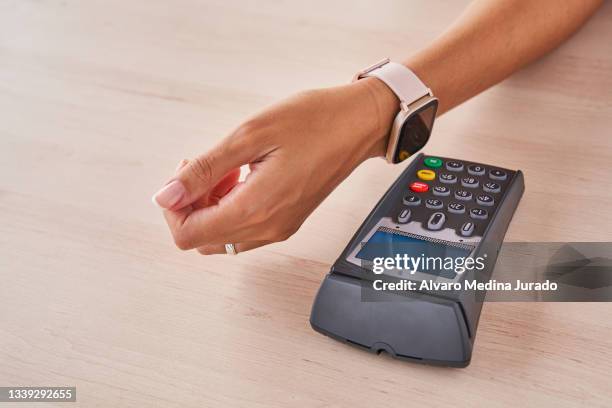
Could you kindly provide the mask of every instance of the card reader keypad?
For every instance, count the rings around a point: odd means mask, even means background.
[[[457,177],[455,174],[449,173],[443,173],[439,175],[440,182],[447,184],[455,184],[457,181]]]
[[[484,184],[483,185],[483,191],[493,193],[498,193],[501,191],[501,187],[500,184],[493,182],[488,182]]]
[[[435,186],[432,191],[434,195],[439,196],[449,196],[450,194],[450,188],[449,188],[445,186]]]
[[[406,194],[403,199],[403,203],[408,206],[416,206],[420,204],[421,200],[417,195],[413,194]]]
[[[443,203],[441,200],[437,199],[428,199],[427,198],[426,203],[427,208],[434,209],[439,209],[443,208]]]
[[[450,171],[456,172],[460,172],[463,171],[464,167],[464,165],[462,162],[456,161],[447,161],[446,164],[446,169]]]
[[[444,225],[446,219],[446,215],[444,213],[440,212],[434,212],[430,217],[427,224],[427,228],[431,230],[441,230]]]
[[[459,238],[466,238],[483,235],[486,228],[502,200],[505,190],[515,172],[483,164],[444,158],[427,156],[421,158],[415,173],[408,176],[405,193],[401,202],[394,210],[394,219],[399,224],[405,224],[409,222],[420,222],[423,228],[432,231],[439,231],[446,228],[453,229]]]
[[[468,201],[472,200],[472,193],[466,190],[459,189],[461,190],[455,190],[455,198],[458,200],[464,201]]]
[[[407,209],[403,209],[398,216],[398,222],[401,223],[406,223],[408,222],[410,218],[411,212],[410,210],[406,208]]]

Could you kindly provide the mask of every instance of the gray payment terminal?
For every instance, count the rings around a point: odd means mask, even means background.
[[[388,190],[358,230],[324,279],[313,304],[310,321],[315,330],[340,341],[378,353],[384,351],[395,357],[412,361],[449,366],[464,367],[469,364],[485,290],[442,291],[432,287],[427,290],[382,291],[376,289],[375,282],[431,282],[458,285],[464,281],[484,282],[490,279],[506,231],[524,190],[523,172],[463,160],[426,156],[419,154]],[[460,274],[451,269],[413,270],[408,273],[400,268],[386,270],[381,276],[372,272],[377,258],[399,256],[407,252],[415,257],[441,257],[452,260],[467,257],[485,259],[483,268],[462,270]]]

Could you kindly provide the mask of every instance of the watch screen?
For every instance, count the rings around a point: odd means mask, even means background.
[[[430,136],[438,104],[437,100],[433,100],[426,105],[420,108],[417,112],[410,116],[404,124],[400,133],[397,147],[394,159],[394,163],[398,163],[406,159],[423,148]]]

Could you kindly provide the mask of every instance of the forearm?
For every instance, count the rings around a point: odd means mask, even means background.
[[[520,68],[558,46],[573,33],[595,12],[603,0],[476,0],[470,5],[459,19],[442,35],[426,48],[405,60],[405,64],[410,68],[428,85],[439,100],[438,115],[449,110],[507,77]]]
[[[268,108],[246,121],[211,150],[191,160],[182,162],[177,172],[155,196],[154,201],[165,210],[164,214],[177,245],[181,249],[197,248],[202,254],[225,253],[230,242],[232,250],[240,252],[285,239],[296,231],[303,221],[354,168],[369,157],[384,155],[391,125],[399,109],[398,99],[385,83],[372,77],[341,86],[301,93]],[[522,66],[553,48],[574,32],[598,7],[600,0],[476,0],[448,31],[426,48],[404,61],[433,91],[440,101],[440,112],[444,112],[500,81]],[[239,181],[240,168],[247,164],[252,171],[243,183]]]

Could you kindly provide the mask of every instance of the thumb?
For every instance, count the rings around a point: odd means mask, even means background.
[[[154,195],[153,201],[162,208],[170,210],[177,210],[193,203],[210,192],[219,181],[229,172],[249,162],[251,158],[246,148],[241,149],[232,147],[230,143],[225,142],[207,153],[188,161],[165,186]]]

